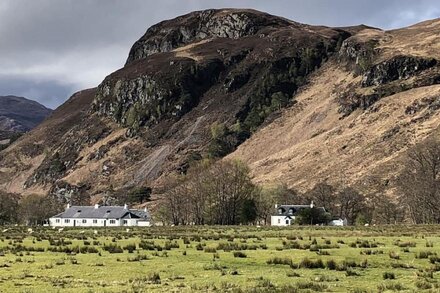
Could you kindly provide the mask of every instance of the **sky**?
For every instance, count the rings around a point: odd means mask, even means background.
[[[142,36],[151,25],[192,11],[213,8],[252,8],[288,18],[298,22],[331,26],[344,26],[364,24],[385,29],[390,29],[404,27],[421,21],[440,17],[440,0],[434,0],[242,0],[159,0],[0,0],[0,95],[12,94],[33,99],[51,108],[55,108],[65,101],[75,92],[83,89],[97,86],[107,75],[123,66],[133,43]]]

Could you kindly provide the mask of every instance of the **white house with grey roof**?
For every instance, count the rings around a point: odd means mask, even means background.
[[[93,206],[72,206],[68,205],[65,211],[54,216],[49,219],[49,225],[55,227],[107,227],[130,226],[151,226],[151,218],[149,213],[146,208],[142,210],[133,209],[129,209],[127,205],[123,206],[101,206],[97,205]]]
[[[315,208],[325,213],[326,211],[324,207],[314,207],[313,202],[309,205],[275,205],[275,208],[276,212],[271,217],[271,225],[274,226],[288,226],[293,224],[296,218],[302,210],[306,209]]]

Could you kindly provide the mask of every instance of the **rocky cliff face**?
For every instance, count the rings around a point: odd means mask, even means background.
[[[237,39],[266,32],[271,29],[289,26],[293,24],[293,22],[256,11],[250,10],[213,10],[200,11],[179,17],[171,21],[165,21],[151,27],[141,39],[136,42],[130,51],[127,63],[128,64],[136,60],[143,59],[155,53],[164,52],[168,52],[179,47],[202,40],[216,38],[226,38]]]
[[[172,173],[185,171],[192,162],[208,156],[220,158],[226,155],[248,161],[254,171],[256,181],[268,183],[281,179],[294,187],[310,185],[323,178],[336,181],[342,173],[349,185],[370,174],[361,159],[367,156],[371,167],[383,161],[394,162],[393,150],[400,152],[427,136],[419,134],[419,130],[438,127],[436,89],[439,80],[438,56],[415,50],[416,46],[407,43],[406,30],[387,32],[363,26],[337,29],[305,25],[252,10],[208,10],[193,13],[160,23],[150,28],[142,38],[133,45],[125,66],[107,77],[97,88],[77,93],[41,125],[0,154],[0,188],[10,192],[25,193],[49,193],[68,197],[75,193],[107,197],[115,197],[138,185],[160,186],[162,179]],[[212,137],[211,130],[214,126],[223,128],[221,136]],[[378,136],[377,149],[372,144],[372,130]],[[341,168],[338,158],[342,155],[348,163]],[[397,123],[392,115],[402,115],[406,118]],[[433,32],[422,26],[425,35]],[[424,118],[411,123],[415,116]],[[326,162],[323,166],[316,165],[319,161]],[[396,108],[407,112],[398,114]],[[411,133],[416,136],[407,141]]]

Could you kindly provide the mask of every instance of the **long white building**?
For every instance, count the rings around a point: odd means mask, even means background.
[[[101,206],[97,205],[93,206],[72,206],[68,205],[65,211],[54,216],[49,219],[49,225],[55,227],[106,227],[129,226],[151,226],[151,218],[149,213],[146,208],[142,210],[129,209],[127,205],[123,206]]]

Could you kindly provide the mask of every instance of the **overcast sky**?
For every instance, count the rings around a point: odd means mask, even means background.
[[[55,0],[0,0],[0,95],[12,94],[19,95],[34,99],[51,108],[57,107],[76,91],[98,85],[106,75],[123,66],[131,46],[137,39],[141,37],[148,27],[162,20],[172,18],[191,11],[211,8],[232,7],[253,8],[304,23],[338,26],[365,24],[386,29],[398,28],[440,16],[440,0],[260,0],[223,0],[219,1],[201,0]]]

